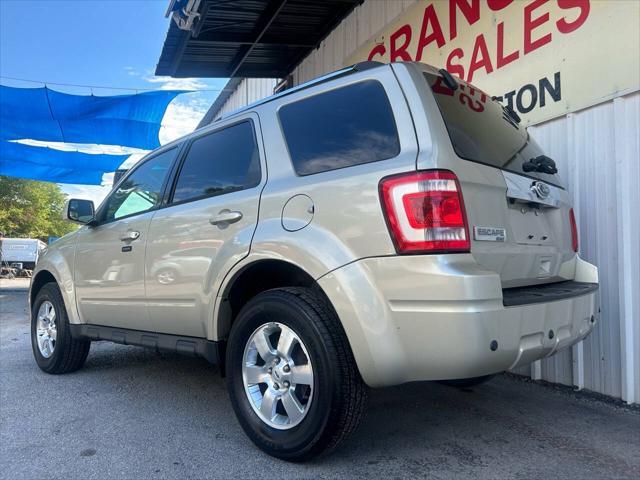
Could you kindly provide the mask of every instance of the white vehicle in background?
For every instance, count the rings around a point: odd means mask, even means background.
[[[0,263],[4,266],[11,266],[16,263],[22,264],[20,268],[23,269],[33,270],[41,253],[47,246],[44,242],[38,239],[20,238],[0,238]]]

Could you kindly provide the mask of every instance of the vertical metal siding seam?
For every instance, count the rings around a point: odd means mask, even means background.
[[[608,281],[610,277],[610,262],[599,262],[600,272],[605,281],[605,288],[600,291],[600,296],[604,295],[606,308],[602,317],[599,334],[597,338],[597,346],[598,379],[599,383],[596,386],[597,390],[608,394],[607,383],[608,376],[606,359],[608,358],[606,346],[607,344],[606,339],[611,336],[612,330],[610,323],[611,314],[615,307],[610,301],[611,297],[610,292],[612,286]],[[600,226],[604,225],[606,230],[606,219],[601,219],[599,213],[596,209],[597,205],[593,208],[587,209],[589,213],[593,212],[598,216],[587,223],[593,227],[595,239],[593,243],[595,247],[595,258],[607,259],[607,255],[602,250],[598,237]],[[606,193],[610,179],[606,172],[602,172],[602,177],[601,188],[591,190],[596,194],[592,197],[606,209]],[[591,112],[587,111],[580,114],[585,117],[585,121],[591,128],[588,130],[592,131],[596,129],[598,125],[592,125]],[[606,143],[609,131],[601,130],[601,143]],[[591,164],[587,170],[590,174],[596,165]],[[592,146],[593,148],[598,149],[598,145]],[[588,141],[585,134],[584,141]],[[591,183],[595,184],[595,180]]]
[[[601,335],[601,331],[604,331],[604,317],[600,316],[600,321],[596,329],[588,341],[591,365],[589,387],[595,391],[601,391],[601,384],[600,380],[601,376],[599,339]],[[581,235],[583,239],[583,245],[582,249],[586,259],[594,256],[591,251],[593,243],[589,235],[584,235],[584,230],[581,230]],[[576,156],[581,155],[584,146],[581,142],[577,142],[575,150]],[[581,196],[576,197],[578,208],[587,203],[583,202]],[[578,182],[581,176],[579,171],[575,171],[575,181]],[[591,165],[585,165],[585,172],[591,172]],[[588,197],[589,202],[594,200],[595,194]],[[588,205],[587,211],[592,211],[592,205]],[[575,131],[575,121],[571,128]]]
[[[572,197],[572,202],[574,209],[574,213],[577,213],[577,219],[581,218],[580,204],[577,200],[579,199],[579,194],[580,182],[576,180],[576,172],[580,169],[576,168],[575,141],[574,131],[573,127],[574,123],[574,115],[569,113],[566,117],[565,133],[566,137],[566,150],[570,167],[570,171],[573,171],[574,175],[568,175],[564,178],[571,178],[570,184]],[[584,357],[584,340],[572,347],[572,384],[580,390],[584,388],[585,384]]]
[[[617,240],[618,247],[622,254],[618,258],[618,274],[621,287],[619,291],[620,313],[620,343],[622,359],[621,366],[621,398],[628,403],[634,403],[635,399],[634,379],[635,359],[633,344],[634,334],[632,292],[633,281],[630,262],[626,261],[633,258],[633,252],[630,251],[632,239],[630,232],[633,228],[633,217],[631,211],[631,189],[634,184],[631,171],[627,172],[627,163],[631,156],[633,146],[625,139],[629,123],[626,117],[625,98],[616,98],[613,102],[614,116],[614,162],[616,166],[618,199],[617,214],[620,233]],[[635,182],[636,189],[639,184]]]

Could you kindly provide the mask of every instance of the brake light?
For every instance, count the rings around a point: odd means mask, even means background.
[[[572,248],[574,252],[578,252],[579,243],[578,239],[578,235],[577,226],[573,209],[572,207],[569,211],[569,217],[571,230],[572,242]]]
[[[458,179],[453,172],[442,170],[433,170],[389,177],[381,181],[380,188],[382,202],[390,232],[398,253],[470,252],[469,235],[464,204]]]

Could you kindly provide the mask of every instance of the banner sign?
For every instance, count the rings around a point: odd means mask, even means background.
[[[569,113],[640,89],[640,0],[422,0],[407,9],[396,19],[362,45],[346,59],[345,66],[364,60],[393,61],[419,61],[443,68],[501,100],[519,113],[526,124],[536,123]]]

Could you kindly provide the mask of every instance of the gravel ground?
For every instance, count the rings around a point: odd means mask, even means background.
[[[395,478],[640,478],[640,410],[590,394],[534,383],[504,375],[483,386],[465,391],[426,382],[373,391],[368,412],[359,430],[331,456],[306,464],[289,464],[261,454],[245,437],[234,417],[224,384],[214,367],[199,359],[149,352],[139,348],[94,342],[85,369],[70,375],[50,376],[40,371],[32,359],[25,291],[5,285],[0,290],[0,479],[201,478],[355,478],[360,477]]]

